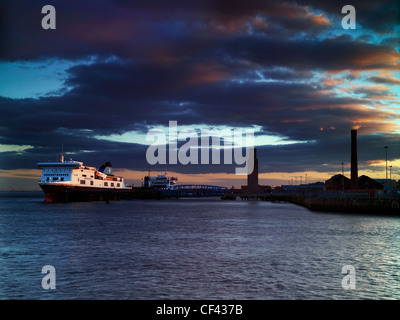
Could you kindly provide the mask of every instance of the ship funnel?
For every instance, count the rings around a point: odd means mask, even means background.
[[[112,164],[109,162],[105,162],[99,169],[98,171],[108,175],[113,175],[113,173]]]

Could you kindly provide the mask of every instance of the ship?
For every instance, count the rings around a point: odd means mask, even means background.
[[[176,184],[178,179],[175,177],[169,177],[168,178],[167,173],[160,175],[158,175],[154,177],[150,176],[150,172],[149,175],[144,177],[143,187],[146,188],[169,188],[174,185]]]
[[[91,197],[95,196],[96,198],[107,197],[112,193],[116,193],[130,190],[133,188],[127,185],[124,178],[113,174],[112,164],[106,161],[98,170],[94,167],[84,165],[83,162],[75,161],[64,161],[64,157],[61,153],[61,159],[57,162],[43,162],[37,163],[38,168],[42,170],[41,178],[38,183],[45,194],[45,202],[63,202],[68,201],[68,197],[80,198],[86,200]]]

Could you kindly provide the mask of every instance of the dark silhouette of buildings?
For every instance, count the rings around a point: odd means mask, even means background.
[[[347,190],[351,188],[353,188],[352,185],[351,180],[341,174],[338,174],[331,177],[331,178],[325,181],[326,189],[327,190],[333,190],[340,191]]]
[[[361,176],[360,176],[358,180],[358,188],[361,189],[365,190],[368,189],[383,189],[384,187],[382,183],[380,183],[373,179],[365,175]]]
[[[358,182],[355,188],[351,180],[341,174],[338,174],[333,176],[329,179],[325,181],[326,190],[333,191],[361,190],[375,190],[379,189],[379,190],[383,189],[383,185],[375,180],[369,177],[364,175],[358,178]]]
[[[325,190],[325,183],[323,182],[313,182],[315,183],[296,185],[283,185],[279,188],[276,188],[275,191],[277,191],[288,194],[307,195],[314,195],[319,193],[320,192]]]

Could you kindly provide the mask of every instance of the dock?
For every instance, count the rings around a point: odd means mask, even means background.
[[[289,197],[287,201],[307,208],[312,211],[347,213],[377,214],[386,215],[400,215],[400,198],[377,198],[373,197],[369,198],[347,197],[337,198],[309,197]]]
[[[249,194],[241,196],[240,198],[245,201],[250,200],[267,201],[275,203],[287,202],[302,206],[312,211],[326,212],[347,213],[377,214],[386,215],[395,215],[400,216],[400,198],[396,197],[381,197],[333,197],[313,196],[286,194]]]

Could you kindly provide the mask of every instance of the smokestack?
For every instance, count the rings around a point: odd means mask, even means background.
[[[357,130],[351,130],[351,189],[355,190],[358,189],[358,169],[357,148]]]
[[[256,192],[258,189],[258,161],[256,149],[254,148],[255,149],[250,149],[250,157],[254,157],[254,167],[252,173],[248,175],[247,180],[248,190],[251,192]]]

